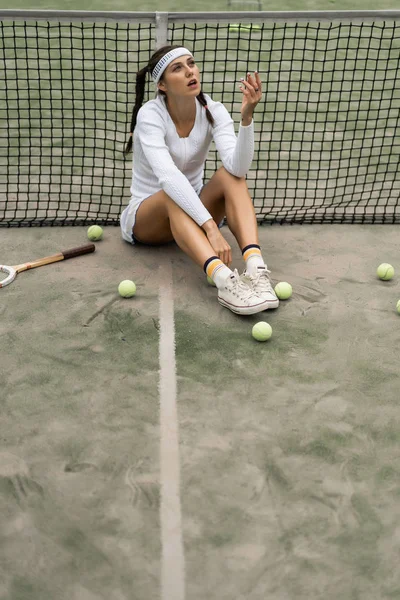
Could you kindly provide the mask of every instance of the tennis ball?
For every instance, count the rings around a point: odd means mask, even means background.
[[[118,287],[118,291],[120,295],[121,296],[127,298],[134,296],[136,292],[136,286],[134,282],[130,280],[122,280]]]
[[[249,30],[260,29],[262,28],[261,25],[253,24],[231,24],[228,29],[231,31]]]
[[[400,300],[398,300],[396,307],[398,313],[400,314]]]
[[[393,266],[387,263],[383,263],[378,267],[377,272],[377,276],[382,280],[388,281],[386,280],[391,280],[394,274],[394,270]]]
[[[100,226],[96,225],[93,225],[88,228],[87,232],[87,236],[89,240],[93,241],[97,241],[101,239],[103,234],[103,230]]]
[[[212,286],[216,286],[215,282],[212,279],[212,278],[207,275],[207,280],[209,285]]]
[[[292,285],[286,282],[279,282],[275,287],[274,289],[277,297],[282,300],[285,300],[291,297],[292,293]]]
[[[258,341],[265,341],[271,338],[272,334],[272,329],[270,325],[266,322],[261,321],[255,324],[252,329],[252,337]]]

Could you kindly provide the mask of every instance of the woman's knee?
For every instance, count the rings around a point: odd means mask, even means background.
[[[221,166],[216,172],[222,179],[234,181],[246,181],[246,178],[243,176],[236,176],[231,173],[223,166]]]

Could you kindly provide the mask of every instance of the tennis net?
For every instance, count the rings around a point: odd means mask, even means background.
[[[297,13],[131,13],[51,11],[0,11],[0,226],[26,226],[88,224],[119,224],[119,215],[128,202],[133,155],[124,156],[134,98],[136,72],[146,64],[154,49],[166,43],[183,44],[192,50],[202,74],[202,90],[224,103],[238,127],[242,95],[237,82],[247,72],[259,71],[265,90],[255,113],[255,155],[247,180],[259,223],[400,223],[399,130],[400,104],[400,11]],[[221,164],[213,145],[205,169],[206,182]],[[148,81],[145,101],[155,97],[155,85]]]

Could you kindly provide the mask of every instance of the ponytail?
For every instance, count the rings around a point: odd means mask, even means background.
[[[200,92],[196,98],[200,103],[206,110],[206,113],[207,119],[212,126],[214,126],[215,121],[211,113],[208,108],[206,100],[203,92],[201,90]]]
[[[144,97],[145,88],[146,80],[146,76],[149,69],[148,65],[141,70],[137,72],[136,79],[136,101],[133,109],[130,128],[130,136],[125,148],[124,153],[126,155],[131,151],[133,142],[133,132],[135,128],[137,119],[137,115],[143,103]]]

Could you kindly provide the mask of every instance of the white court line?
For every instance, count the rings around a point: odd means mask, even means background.
[[[159,350],[160,372],[159,384],[160,406],[160,469],[161,488],[160,509],[162,551],[161,562],[161,600],[185,600],[185,573],[180,494],[180,464],[177,407],[177,392],[175,350],[174,312],[172,267],[170,259],[166,257],[159,269]]]

